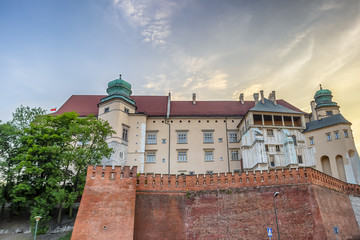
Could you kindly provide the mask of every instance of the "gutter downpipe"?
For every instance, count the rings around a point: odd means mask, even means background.
[[[230,165],[229,154],[229,150],[228,135],[228,129],[227,122],[228,118],[226,116],[225,118],[226,132],[226,136],[227,152],[228,168],[228,172],[230,172]]]
[[[168,96],[167,113],[165,121],[165,124],[167,124],[169,129],[168,132],[169,136],[168,143],[168,176],[170,179],[170,153],[171,147],[170,149],[171,143],[171,126],[169,122],[170,111],[171,99],[171,94],[169,91]]]

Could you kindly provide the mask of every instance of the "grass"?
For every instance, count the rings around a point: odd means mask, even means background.
[[[72,231],[68,233],[64,236],[59,238],[57,239],[59,240],[70,240],[72,235]]]

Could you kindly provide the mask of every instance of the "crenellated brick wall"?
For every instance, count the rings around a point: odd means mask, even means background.
[[[131,169],[127,166],[114,168],[110,167],[94,167],[92,166],[88,168],[86,182],[77,217],[75,223],[72,238],[76,240],[85,239],[92,239],[96,240],[105,239],[133,239],[134,232],[136,188],[136,166]]]
[[[136,174],[136,167],[97,167],[89,166],[86,184],[75,225],[72,239],[220,239],[235,239],[266,238],[265,228],[271,226],[275,232],[273,205],[273,195],[276,190],[282,194],[278,198],[280,231],[283,237],[295,236],[299,239],[332,239],[332,227],[337,224],[342,231],[340,237],[346,239],[360,236],[360,231],[355,218],[348,195],[360,196],[360,186],[343,182],[311,168],[285,169],[265,171],[196,175]]]
[[[157,174],[153,175],[139,174],[137,181],[137,191],[162,191],[166,192],[181,191],[199,191],[223,189],[255,187],[281,185],[310,183],[322,186],[340,192],[357,196],[360,196],[360,186],[358,185],[346,183],[342,181],[327,175],[312,168],[289,168],[291,169],[286,169],[263,171],[259,171],[235,173],[206,174],[196,175],[177,175]]]

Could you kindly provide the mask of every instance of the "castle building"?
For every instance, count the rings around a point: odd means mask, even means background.
[[[316,93],[313,111],[310,115],[283,100],[277,100],[274,90],[266,99],[263,92],[254,95],[254,101],[245,101],[242,93],[237,101],[198,101],[194,93],[191,101],[172,101],[170,92],[168,96],[132,96],[131,85],[120,77],[108,83],[107,95],[72,95],[55,114],[60,114],[75,110],[81,117],[93,114],[99,118],[108,121],[116,132],[107,142],[115,151],[109,159],[103,159],[102,164],[116,166],[137,166],[140,173],[184,174],[188,175],[221,172],[232,172],[275,169],[296,167],[313,167],[339,179],[353,183],[359,183],[359,159],[351,133],[350,124],[339,112],[339,108],[336,103],[331,102],[331,91],[322,89]],[[326,139],[329,133],[335,140]]]
[[[355,145],[350,122],[345,119],[340,112],[339,107],[336,102],[332,102],[332,93],[330,90],[324,89],[320,86],[320,90],[317,91],[311,104],[311,108],[312,112],[306,116],[306,128],[303,132],[308,146],[313,147],[316,161],[316,168],[320,171],[346,182],[359,184],[360,168],[360,160]]]

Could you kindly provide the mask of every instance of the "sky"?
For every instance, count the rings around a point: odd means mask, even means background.
[[[310,112],[310,102],[321,83],[324,89],[330,89],[344,116],[351,122],[358,150],[360,146],[360,0],[337,1],[239,0],[93,0],[0,0],[0,119],[4,122],[10,120],[15,109],[21,105],[48,109],[59,107],[73,94],[106,94],[107,83],[122,74],[122,78],[131,84],[134,95],[166,95],[170,90],[174,100],[190,100],[194,92],[199,100],[238,100],[239,94],[244,92],[245,100],[253,100],[252,94],[263,89],[266,96],[275,89],[277,97],[285,100],[306,112]]]

